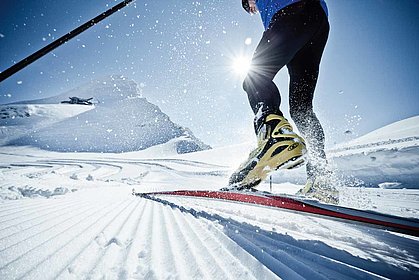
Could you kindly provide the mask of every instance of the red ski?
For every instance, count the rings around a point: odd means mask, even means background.
[[[178,190],[180,191],[167,191],[147,193],[134,193],[135,195],[147,198],[163,195],[176,196],[197,197],[223,200],[239,202],[278,208],[305,213],[325,218],[337,220],[348,223],[357,223],[368,226],[381,228],[387,230],[406,234],[419,237],[419,221],[416,219],[404,218],[380,213],[371,211],[360,210],[338,206],[319,203],[317,201],[283,195],[278,195],[267,193],[236,192],[224,191]]]

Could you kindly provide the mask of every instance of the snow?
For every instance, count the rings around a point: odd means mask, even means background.
[[[407,119],[396,122],[376,130],[365,135],[361,137],[355,139],[351,141],[340,145],[342,148],[346,146],[353,146],[369,144],[382,142],[383,141],[415,139],[417,140],[419,137],[419,116],[415,116]]]
[[[179,153],[185,153],[210,148],[195,137],[191,131],[176,124],[156,106],[141,96],[141,90],[135,82],[118,76],[110,76],[98,81],[92,82],[60,95],[50,98],[0,106],[0,144],[23,146],[28,145],[48,150],[64,152],[124,152],[141,150],[176,139],[172,149]],[[67,100],[69,96],[76,96],[82,98],[93,98],[95,106],[86,105],[62,104],[59,102]]]
[[[368,185],[377,187],[384,183],[392,183],[393,187],[395,184],[400,188],[418,188],[419,176],[419,116],[415,116],[386,126],[347,143],[341,144],[329,151],[332,156],[331,160],[339,169],[347,175],[355,177],[363,181]]]
[[[254,143],[250,142],[180,155],[176,150],[179,137],[146,149],[120,153],[86,152],[62,152],[41,149],[36,145],[4,145],[0,147],[0,279],[7,279],[221,279],[419,279],[419,238],[360,225],[350,224],[267,207],[207,199],[161,196],[153,200],[132,196],[132,190],[139,192],[186,189],[218,189],[226,185],[229,175],[246,156]],[[376,131],[366,136],[328,151],[331,163],[346,176],[361,176],[365,184],[349,185],[340,188],[340,205],[419,219],[419,190],[418,167],[419,159],[417,121],[416,117]],[[32,125],[36,130],[53,125],[58,129],[62,123],[72,119],[87,120],[81,116],[96,111],[98,106],[67,105],[70,111],[47,102],[8,105],[16,109],[3,111],[9,116],[18,115],[7,128],[11,133],[2,134],[3,144],[24,134],[24,130]],[[275,173],[272,188],[273,193],[294,194],[302,185],[304,169],[290,172],[282,171]],[[270,190],[269,182],[263,182],[259,190]],[[396,130],[397,138],[391,137]]]

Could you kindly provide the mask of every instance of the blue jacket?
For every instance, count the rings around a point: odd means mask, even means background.
[[[275,13],[289,5],[298,2],[302,0],[256,0],[256,4],[260,14],[265,30],[268,29],[271,20]],[[327,16],[328,12],[327,7],[325,2],[324,0],[320,0],[322,6]]]

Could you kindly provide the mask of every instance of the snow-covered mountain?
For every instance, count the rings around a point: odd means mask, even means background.
[[[176,139],[172,147],[179,153],[186,153],[211,148],[194,136],[191,131],[176,124],[156,106],[152,104],[141,96],[141,90],[135,82],[122,77],[113,76],[99,81],[95,81],[54,97],[0,106],[0,113],[1,145],[24,145],[33,146],[48,150],[64,152],[125,152],[142,150]],[[73,96],[84,98],[93,98],[94,106],[69,104],[59,104]]]
[[[362,180],[365,184],[373,186],[379,186],[385,188],[419,188],[419,116],[416,116],[393,123],[346,143],[341,144],[328,151],[334,164],[338,170],[347,175]]]

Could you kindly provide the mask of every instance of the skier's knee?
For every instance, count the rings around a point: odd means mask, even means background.
[[[256,89],[260,89],[264,88],[272,83],[272,79],[269,78],[263,75],[257,73],[253,71],[250,71],[246,76],[242,84],[243,88],[246,92],[253,91]]]

